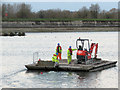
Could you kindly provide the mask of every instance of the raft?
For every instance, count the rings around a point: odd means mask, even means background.
[[[65,59],[59,60],[59,66],[57,67],[55,67],[55,63],[54,63],[51,61],[44,61],[46,60],[42,61],[42,60],[32,64],[25,65],[25,67],[29,70],[37,70],[52,71],[85,71],[89,72],[90,71],[97,71],[109,68],[116,66],[117,61],[112,61],[102,60],[97,58],[97,59],[88,60],[87,62],[79,64],[76,63],[77,59],[73,59],[70,65],[69,63],[68,65],[67,60],[68,59]]]

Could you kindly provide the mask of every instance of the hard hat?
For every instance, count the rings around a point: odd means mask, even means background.
[[[58,53],[55,54],[58,55]]]
[[[60,45],[59,42],[58,45]]]
[[[71,46],[68,47],[71,48]]]

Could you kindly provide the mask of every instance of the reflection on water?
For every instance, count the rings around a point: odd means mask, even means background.
[[[114,61],[118,60],[118,45],[117,32],[73,32],[71,33],[27,33],[25,37],[0,37],[2,41],[2,52],[0,52],[0,56],[2,56],[2,61],[3,59],[2,66],[2,70],[3,70],[1,79],[0,80],[2,80],[2,87],[5,87],[30,88],[78,88],[117,88],[118,86],[118,67],[115,67],[108,69],[96,72],[67,72],[59,71],[61,72],[49,71],[27,71],[24,65],[32,63],[33,53],[34,52],[38,51],[40,52],[40,56],[39,57],[43,60],[51,60],[52,54],[55,53],[55,49],[57,45],[58,41],[61,45],[63,50],[62,54],[62,58],[67,58],[67,52],[68,46],[72,45],[72,48],[76,48],[75,42],[78,37],[92,39],[93,42],[98,42],[99,44],[98,52],[98,56],[106,60]],[[76,52],[74,52],[72,58],[76,58]],[[110,43],[113,42],[115,43]]]
[[[97,84],[96,80],[98,79],[101,73],[101,71],[97,72],[92,73],[94,72],[65,72],[61,71],[63,72],[59,71],[61,72],[47,71],[49,72],[42,71],[37,71],[29,70],[25,72],[27,73],[25,74],[28,74],[32,76],[33,74],[36,78],[36,76],[40,77],[35,79],[39,79],[35,81],[37,82],[37,81],[40,83],[38,84],[42,84],[39,82],[40,80],[41,82],[41,79],[46,81],[46,83],[48,83],[52,85],[51,82],[59,83],[59,87],[69,87],[69,85],[71,85],[70,87],[75,87],[73,88],[78,87],[83,87],[81,88],[86,87],[93,87],[91,86]],[[55,85],[53,86],[51,87],[58,87]],[[48,79],[47,81],[45,80]],[[42,72],[42,74],[40,73]],[[43,81],[42,83],[43,84]]]

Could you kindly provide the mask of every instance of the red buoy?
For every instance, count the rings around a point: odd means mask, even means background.
[[[40,73],[43,74],[43,72]]]
[[[40,61],[40,57],[39,60],[37,61]]]

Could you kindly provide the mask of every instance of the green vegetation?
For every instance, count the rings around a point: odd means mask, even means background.
[[[2,19],[2,21],[12,21],[10,22],[19,21],[44,21],[42,22],[48,21],[53,22],[53,21],[57,22],[61,21],[65,22],[72,21],[82,21],[80,20],[85,21],[120,21],[120,19],[85,19],[73,18],[69,19],[71,18],[67,19],[69,18],[60,18],[62,19],[53,18],[55,19],[51,18],[39,18],[35,19],[37,18],[33,19],[26,19],[21,18],[17,19]]]

